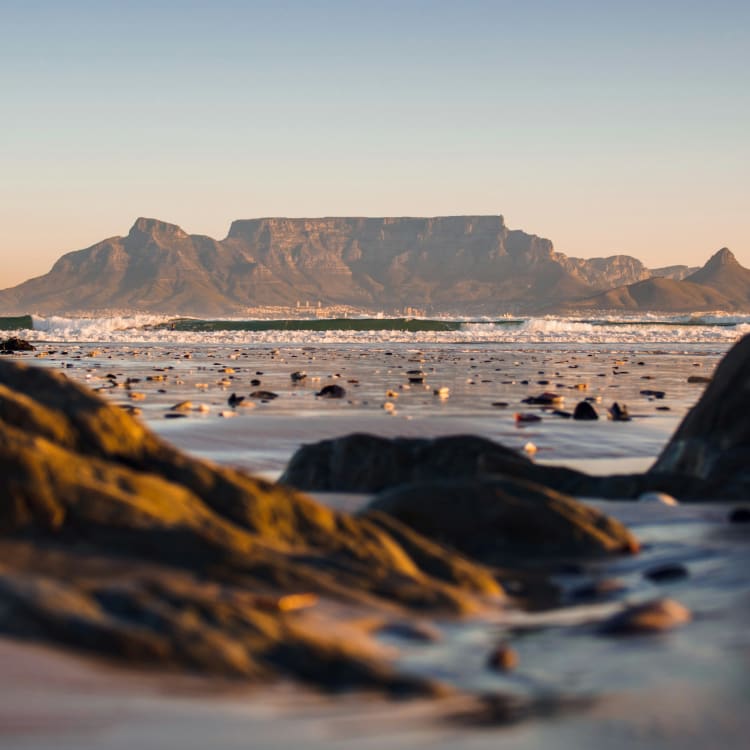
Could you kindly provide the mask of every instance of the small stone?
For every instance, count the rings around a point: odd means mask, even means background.
[[[630,421],[631,419],[626,404],[621,406],[615,401],[609,411],[609,416],[612,421]]]
[[[270,401],[278,398],[278,394],[270,391],[262,390],[257,390],[249,393],[249,398],[252,399],[267,401]]]
[[[690,612],[685,606],[674,600],[665,598],[650,601],[642,604],[630,606],[606,620],[600,625],[599,632],[605,635],[633,635],[658,633],[668,631],[685,624],[691,621],[692,617]]]
[[[307,377],[307,373],[303,371],[296,371],[291,373],[290,377],[293,382],[301,382]]]
[[[533,423],[542,421],[542,419],[539,415],[531,413],[515,413],[514,416],[516,423]]]
[[[518,653],[511,647],[504,643],[497,646],[492,653],[488,656],[487,666],[491,669],[502,672],[506,672],[514,670],[518,666],[519,660]]]
[[[573,420],[588,421],[598,420],[599,418],[598,414],[593,406],[587,401],[581,401],[576,406],[573,415]]]
[[[228,405],[233,408],[241,404],[245,400],[245,396],[237,396],[237,394],[233,392],[229,397],[227,401]]]
[[[687,378],[687,382],[693,384],[706,384],[711,382],[712,378],[711,377],[694,375]]]
[[[666,396],[665,391],[655,390],[649,389],[645,389],[640,391],[640,395],[645,395],[643,396],[649,397],[661,400]]]
[[[741,507],[735,508],[729,513],[728,519],[730,523],[750,523],[750,508],[746,507]]]
[[[657,503],[669,506],[677,506],[679,503],[677,499],[667,493],[656,491],[650,491],[641,494],[638,498],[638,502],[649,503]]]
[[[333,399],[340,399],[345,397],[347,391],[342,387],[335,384],[323,386],[323,388],[315,395],[320,398]]]
[[[523,447],[523,451],[529,455],[533,455],[537,453],[538,449],[536,445],[532,442],[527,442]]]
[[[688,577],[688,570],[684,565],[678,564],[667,564],[655,567],[644,572],[644,577],[655,582],[666,582],[678,580]]]
[[[496,401],[497,402],[492,402],[491,406],[498,408],[506,408],[509,406],[508,402]]]

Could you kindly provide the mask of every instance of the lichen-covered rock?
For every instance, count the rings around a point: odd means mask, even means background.
[[[410,527],[420,534],[490,565],[539,566],[554,560],[636,552],[640,548],[637,540],[621,523],[580,502],[542,486],[520,480],[496,477],[479,479],[413,483],[379,494],[366,508],[363,515],[377,521],[382,513]]]

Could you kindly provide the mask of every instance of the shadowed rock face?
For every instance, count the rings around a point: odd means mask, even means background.
[[[364,639],[326,635],[324,605],[308,608],[321,595],[387,615],[400,610],[424,610],[460,613],[478,610],[503,593],[491,572],[394,523],[390,533],[374,522],[331,511],[298,492],[185,456],[155,436],[134,419],[58,373],[0,361],[0,602],[0,631],[67,643],[142,663],[171,665],[249,678],[284,673],[330,688],[368,685],[390,691],[412,690],[432,692],[436,686],[397,675]]]
[[[750,403],[750,336],[746,336],[724,357],[698,403],[689,412],[651,470],[652,473],[669,472],[683,475],[691,480],[712,484],[719,493],[729,493],[729,497],[750,496],[750,423],[748,407]]]

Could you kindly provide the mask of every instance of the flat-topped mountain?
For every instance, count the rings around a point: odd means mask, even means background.
[[[487,313],[525,312],[587,298],[605,290],[650,279],[652,274],[638,259],[622,255],[584,260],[556,252],[550,240],[507,227],[502,216],[458,216],[427,218],[266,218],[234,221],[226,238],[220,241],[201,235],[189,235],[176,225],[140,217],[125,237],[112,237],[83,250],[64,254],[49,273],[0,292],[0,311],[7,313],[78,313],[111,309],[199,315],[239,314],[254,306],[294,306],[300,303],[349,306],[367,310],[393,310],[411,306],[433,312]]]
[[[713,310],[750,310],[750,270],[741,266],[729,249],[723,248],[714,254],[704,266],[680,280],[673,278],[654,277],[634,284],[624,285],[584,299],[567,303],[565,307],[572,310],[595,309],[634,311],[650,310],[672,312],[685,312]]]

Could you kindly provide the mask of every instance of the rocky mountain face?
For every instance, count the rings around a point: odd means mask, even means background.
[[[570,310],[597,309],[630,311],[653,310],[669,312],[684,312],[722,310],[731,311],[750,310],[750,270],[741,266],[729,249],[723,248],[714,254],[704,266],[680,280],[673,277],[654,277],[634,284],[624,285],[584,299],[565,303],[563,307]]]
[[[48,274],[0,292],[0,310],[8,312],[68,313],[107,309],[121,309],[206,315],[236,313],[255,305],[295,306],[299,302],[348,305],[368,309],[393,309],[411,306],[435,311],[490,312],[532,309],[540,303],[587,296],[597,290],[647,277],[649,273],[638,260],[624,256],[586,261],[555,253],[551,241],[507,227],[501,216],[462,216],[430,218],[343,218],[297,219],[275,218],[234,221],[225,240],[187,234],[177,226],[152,219],[139,218],[125,237],[111,237],[89,248],[63,255]]]
[[[637,259],[623,255],[585,260],[556,253],[550,240],[507,227],[502,216],[457,216],[429,218],[334,218],[305,219],[271,218],[234,221],[224,241],[186,233],[178,226],[153,219],[139,218],[125,237],[114,237],[60,257],[49,273],[0,292],[0,312],[9,313],[66,314],[118,309],[197,315],[238,314],[256,306],[343,305],[369,310],[395,310],[409,306],[432,312],[483,314],[535,311],[543,307],[589,298],[601,291],[650,279],[653,274]]]

